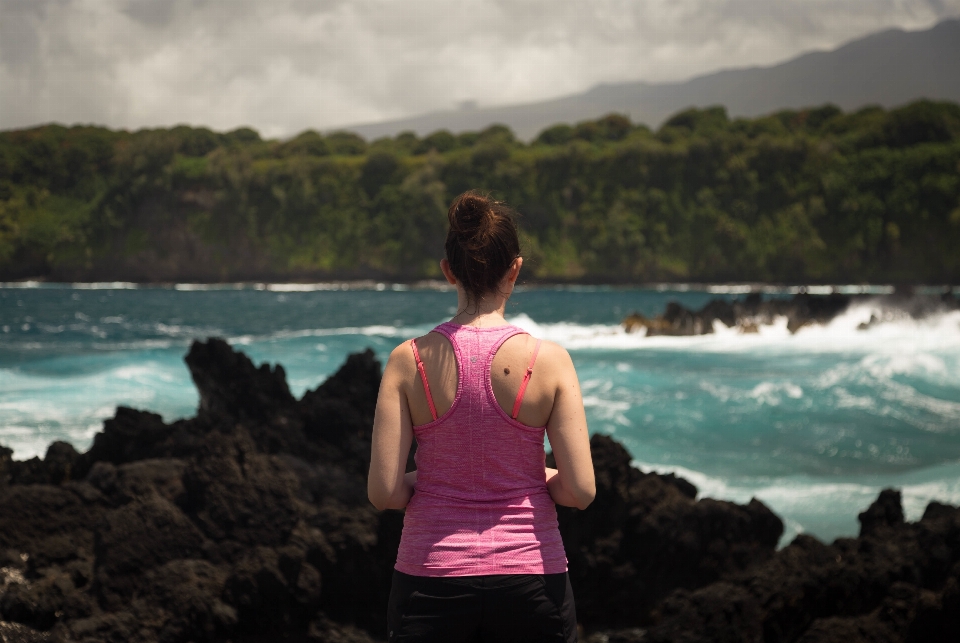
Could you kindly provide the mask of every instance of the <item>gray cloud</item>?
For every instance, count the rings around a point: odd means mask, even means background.
[[[121,10],[135,20],[148,27],[156,27],[161,28],[167,26],[173,19],[176,6],[176,0],[129,0]]]
[[[288,135],[307,128],[322,129],[443,109],[471,100],[487,105],[532,101],[583,90],[598,83],[632,80],[673,81],[725,67],[773,64],[807,50],[829,48],[868,33],[890,27],[924,28],[943,18],[960,15],[960,0],[648,0],[350,0],[0,0],[0,128],[21,127],[44,122],[90,122],[130,128],[188,123],[225,129],[248,124],[271,136]]]

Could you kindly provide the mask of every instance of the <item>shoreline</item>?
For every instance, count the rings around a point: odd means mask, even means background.
[[[96,355],[75,356],[71,348],[63,361],[57,360],[58,367],[99,365],[95,371],[98,375],[70,380],[70,390],[80,393],[89,382],[96,382],[117,393],[93,393],[97,401],[74,404],[77,412],[62,410],[58,415],[60,422],[44,437],[39,433],[45,415],[41,412],[25,412],[23,426],[36,427],[37,432],[30,437],[10,435],[8,445],[16,449],[15,458],[22,459],[43,453],[51,439],[70,440],[79,449],[86,449],[93,434],[112,413],[117,404],[129,404],[136,407],[153,409],[162,414],[167,422],[192,416],[196,408],[196,392],[190,381],[181,359],[189,346],[194,331],[175,330],[176,337],[127,342],[123,339],[95,340],[82,345],[84,355],[88,351]],[[523,314],[514,321],[521,324],[531,323],[530,330],[538,329],[555,341],[563,341],[564,337],[574,342],[575,358],[592,364],[595,359],[604,359],[597,351],[615,350],[615,358],[633,364],[635,359],[644,361],[641,351],[649,349],[648,355],[657,355],[646,359],[673,359],[679,353],[701,355],[714,352],[748,352],[752,355],[786,350],[790,354],[827,350],[854,351],[863,355],[871,354],[890,344],[878,338],[893,332],[900,337],[915,326],[904,317],[887,317],[877,311],[877,317],[891,324],[879,329],[880,324],[870,327],[870,332],[853,332],[854,326],[872,316],[860,314],[865,310],[881,310],[892,305],[892,300],[884,304],[881,299],[855,299],[852,311],[836,325],[826,329],[813,328],[801,331],[802,337],[794,339],[786,334],[789,329],[781,320],[772,327],[760,326],[758,334],[745,333],[741,328],[718,327],[715,337],[649,337],[637,332],[628,334],[613,321],[599,325],[570,325],[560,321],[542,328]],[[843,481],[841,497],[828,498],[820,485],[809,486],[810,480],[801,483],[790,479],[766,483],[738,482],[703,459],[691,470],[701,472],[701,477],[691,477],[675,469],[685,461],[675,456],[652,461],[644,454],[645,461],[659,463],[653,470],[675,472],[697,484],[710,497],[746,503],[753,494],[765,502],[798,529],[788,528],[794,534],[801,530],[828,539],[856,534],[855,515],[869,504],[870,499],[883,487],[905,485],[898,478],[885,475],[882,480],[872,482],[870,491],[863,489],[857,476]],[[322,378],[315,374],[314,365],[308,368],[288,354],[299,348],[312,355],[314,344],[328,342],[324,337],[333,333],[337,338],[331,346],[346,342],[358,350],[366,340],[361,336],[372,336],[371,343],[380,352],[392,339],[414,330],[391,332],[392,328],[372,326],[351,328],[355,320],[343,326],[334,324],[336,332],[329,331],[325,322],[311,319],[301,332],[300,326],[293,326],[291,331],[246,334],[240,331],[225,335],[236,348],[250,351],[261,359],[284,364],[288,369],[294,394],[299,395],[306,389],[318,385]],[[836,399],[825,392],[818,397],[818,388],[808,388],[809,382],[798,381],[789,374],[775,374],[734,387],[746,402],[771,410],[758,412],[757,418],[780,412],[773,406],[783,402],[783,408],[796,409],[806,399],[815,400],[818,408],[821,401],[827,404],[842,403],[846,397]],[[128,303],[145,299],[191,306],[205,302],[218,302],[224,299],[258,303],[259,308],[273,310],[274,301],[287,300],[279,293],[264,295],[249,291],[245,293],[224,293],[212,295],[181,295],[168,291],[144,291],[114,294],[113,309],[126,308]],[[596,298],[605,302],[610,298],[625,305],[624,310],[630,310],[631,302],[647,298],[660,302],[673,297],[680,301],[692,300],[696,305],[689,307],[694,311],[712,295],[697,295],[643,293],[597,294],[581,297],[579,293],[540,291],[540,294],[525,295],[532,303],[590,301]],[[301,302],[322,304],[329,301],[335,307],[362,301],[379,308],[383,302],[403,302],[419,307],[422,302],[433,302],[439,308],[447,297],[429,293],[380,297],[373,293],[356,292],[325,296],[309,295],[298,296]],[[18,350],[7,352],[11,367],[16,368],[18,359],[33,361],[42,360],[45,353],[57,354],[57,340],[40,333],[39,337],[25,336],[20,339],[4,336],[5,348]],[[594,428],[628,441],[641,434],[648,421],[640,409],[627,414],[639,434],[631,428],[621,430],[613,416],[593,408]],[[41,387],[57,382],[39,377],[11,375],[5,382],[11,382],[11,390],[23,385],[25,391],[37,390],[36,396],[29,393],[6,397],[10,401],[17,400],[26,409],[35,408],[38,399],[49,400],[56,404],[56,396],[41,393]],[[8,300],[23,299],[26,306],[31,306],[31,301],[51,303],[72,301],[70,293],[84,301],[103,301],[109,292],[57,291],[37,291],[31,296],[19,297],[19,291],[6,291]],[[917,505],[918,496],[956,504],[960,498],[952,487],[948,495],[928,495],[923,489],[903,487],[903,502],[906,514],[913,520],[922,515],[923,507]],[[925,330],[937,324],[938,332],[949,330],[951,338],[955,337],[957,312],[944,316],[937,316],[928,322],[919,322],[914,330],[928,338],[937,334]],[[694,384],[694,399],[707,404],[719,404],[715,400],[729,382],[709,380],[720,386],[705,393]],[[810,493],[821,495],[828,505],[823,519],[812,515]],[[616,384],[621,365],[610,362],[600,375]],[[156,386],[158,401],[150,402],[135,389]],[[609,399],[628,402],[628,408],[633,408],[633,401],[630,393],[619,393]],[[337,352],[337,358],[322,368],[324,377],[347,353]],[[939,398],[956,402],[955,389],[951,383],[947,394],[940,394]],[[864,412],[857,415],[858,421],[873,424],[877,418]],[[131,383],[126,375],[128,366],[134,366],[137,382]],[[78,333],[91,324],[97,325],[103,319],[87,311],[93,317]],[[658,417],[657,421],[672,422],[678,411],[671,411],[669,417]],[[858,461],[843,458],[846,451],[842,451],[838,460],[858,465]],[[765,429],[759,425],[750,429],[762,437]],[[631,443],[630,449],[638,455],[647,453]],[[744,444],[743,453],[749,455],[756,449]],[[16,421],[15,414],[8,411],[4,417]],[[946,428],[946,418],[939,417],[938,422]],[[782,379],[791,381],[786,388],[781,387]],[[700,430],[712,430],[709,421]],[[824,460],[823,466],[832,466],[833,460]],[[111,355],[118,350],[122,354],[115,360]],[[113,314],[114,310],[104,309],[103,315]],[[848,498],[854,486],[856,498]],[[72,323],[73,309],[66,313]],[[945,446],[954,445],[953,439],[944,442]],[[557,308],[563,317],[565,305]],[[723,359],[736,363],[737,357]],[[854,451],[853,442],[849,441],[850,452]],[[527,310],[526,304],[520,304],[520,310]],[[600,393],[602,401],[610,397]],[[715,490],[718,485],[724,488],[721,492]],[[794,384],[803,386],[802,393]],[[118,326],[104,326],[109,330]],[[312,375],[305,381],[305,373]],[[418,332],[427,332],[426,326]],[[912,405],[906,411],[914,412]],[[813,459],[817,457],[810,447]],[[586,334],[587,340],[578,339]],[[84,437],[75,439],[81,432]],[[137,323],[135,318],[128,323]],[[753,386],[760,382],[759,389]]]
[[[195,341],[185,359],[202,401],[196,416],[167,423],[154,413],[119,407],[84,454],[61,442],[51,444],[45,457],[16,462],[0,448],[0,629],[43,642],[112,640],[222,642],[230,640],[383,641],[389,580],[402,526],[402,512],[376,512],[366,500],[365,479],[373,413],[381,370],[371,351],[352,354],[333,376],[298,399],[291,394],[282,365],[257,365],[222,340]],[[755,497],[742,504],[702,497],[694,484],[674,474],[647,473],[635,467],[626,448],[606,435],[590,439],[599,492],[587,510],[559,509],[558,516],[586,643],[696,643],[721,640],[834,641],[825,634],[853,631],[878,632],[884,641],[953,641],[960,628],[960,508],[930,501],[918,522],[906,522],[900,492],[886,488],[859,517],[860,535],[827,544],[802,533],[778,551],[784,522]]]
[[[517,292],[541,290],[606,291],[700,292],[721,295],[742,295],[756,293],[767,295],[791,295],[804,294],[823,296],[831,294],[877,296],[910,295],[925,296],[960,295],[960,285],[944,284],[893,284],[889,283],[863,284],[814,283],[802,284],[751,282],[649,282],[628,284],[622,283],[539,281],[529,280],[516,286]],[[191,291],[249,290],[279,292],[347,291],[430,291],[453,292],[454,287],[441,280],[392,281],[388,280],[272,281],[211,282],[150,282],[104,281],[76,282],[28,279],[0,282],[0,288],[17,289],[137,290],[144,289]]]

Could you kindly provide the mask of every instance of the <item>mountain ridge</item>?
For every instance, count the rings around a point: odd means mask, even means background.
[[[462,110],[442,110],[384,122],[359,124],[339,129],[355,132],[369,140],[410,130],[422,136],[444,128],[456,132],[482,129],[494,123],[509,125],[521,139],[531,139],[548,126],[593,119],[615,111],[655,128],[673,114],[686,108],[725,105],[732,117],[754,117],[782,109],[797,109],[831,102],[848,112],[871,104],[891,108],[922,98],[960,102],[960,18],[943,20],[927,30],[915,31],[890,29],[859,38],[830,51],[811,51],[772,66],[758,66],[721,70],[674,83],[650,83],[643,81],[599,84],[583,92],[537,102]]]

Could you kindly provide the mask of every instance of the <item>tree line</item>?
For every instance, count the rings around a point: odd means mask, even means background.
[[[696,281],[960,283],[960,105],[921,101],[893,110],[871,107],[847,114],[833,106],[783,111],[756,119],[729,118],[723,107],[683,110],[654,131],[617,114],[578,124],[550,126],[531,142],[520,141],[503,125],[458,135],[442,130],[421,138],[410,132],[369,142],[349,132],[304,132],[290,140],[265,140],[250,128],[224,133],[189,127],[127,131],[54,125],[0,132],[0,278],[115,279],[136,281],[361,278],[409,280],[438,277],[449,201],[464,190],[480,187],[519,211],[527,277],[541,280],[607,282]]]

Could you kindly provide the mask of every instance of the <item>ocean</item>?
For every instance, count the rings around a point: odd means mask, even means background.
[[[594,287],[520,288],[509,302],[507,318],[539,336],[567,347],[580,375],[590,432],[609,434],[625,445],[641,469],[677,473],[697,485],[701,496],[745,502],[757,496],[785,520],[784,544],[803,531],[827,541],[858,533],[857,517],[885,486],[902,489],[907,519],[917,520],[930,500],[960,505],[960,311],[935,314],[920,320],[883,311],[880,299],[862,299],[827,325],[806,327],[791,336],[783,319],[750,335],[717,325],[715,334],[693,337],[652,337],[624,332],[619,322],[632,311],[656,316],[671,299],[696,309],[715,297],[735,298],[747,287],[682,288],[674,287],[638,289]],[[317,386],[339,367],[348,353],[371,347],[382,361],[401,340],[424,333],[454,313],[455,292],[388,284],[273,284],[142,286],[131,284],[22,284],[0,284],[0,443],[14,449],[17,460],[44,454],[50,441],[67,440],[83,451],[118,404],[154,411],[168,421],[194,414],[199,400],[182,359],[192,340],[221,335],[257,362],[282,363],[295,395]],[[873,314],[885,320],[863,331],[857,328]]]

